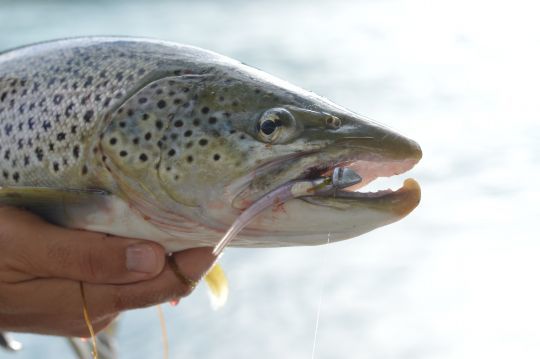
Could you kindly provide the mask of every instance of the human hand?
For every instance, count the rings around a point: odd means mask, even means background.
[[[166,263],[164,249],[158,244],[148,241],[114,237],[103,234],[62,228],[48,223],[28,212],[10,207],[0,207],[0,331],[12,331],[84,337],[89,335],[82,313],[83,304],[80,291],[80,281],[84,284],[85,295],[94,330],[101,331],[123,310],[150,306],[188,295],[193,288],[181,282]],[[210,269],[216,258],[211,254],[212,248],[195,248],[173,254],[179,270],[188,278],[197,281]]]

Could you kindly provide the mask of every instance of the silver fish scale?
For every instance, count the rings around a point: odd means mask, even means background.
[[[77,186],[84,182],[85,177],[90,178],[91,168],[87,162],[92,139],[102,126],[103,119],[107,113],[121,104],[129,94],[154,79],[180,72],[186,65],[179,58],[178,47],[157,42],[141,42],[126,40],[80,39],[48,43],[15,50],[0,55],[0,185],[33,186]]]

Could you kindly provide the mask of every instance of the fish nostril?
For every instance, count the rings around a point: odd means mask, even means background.
[[[337,117],[329,115],[325,120],[326,127],[330,129],[337,129],[341,127],[341,120]]]

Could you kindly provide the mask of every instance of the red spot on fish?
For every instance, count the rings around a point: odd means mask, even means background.
[[[143,219],[147,221],[151,220],[153,218],[149,217],[151,216],[143,215]]]
[[[172,300],[168,303],[172,306],[175,307],[179,304],[180,300],[181,299],[177,298]]]
[[[285,207],[284,204],[286,203],[282,202],[279,198],[276,198],[274,201],[274,205],[272,208],[272,212],[277,213],[286,213]]]

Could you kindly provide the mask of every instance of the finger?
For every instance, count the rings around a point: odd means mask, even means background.
[[[65,278],[93,283],[113,283],[117,284],[133,282],[149,279],[159,274],[164,266],[165,255],[162,247],[155,243],[148,241],[123,238],[111,236],[99,233],[67,229],[50,224],[36,216],[29,213],[11,208],[1,208],[0,213],[0,227],[2,231],[2,236],[10,241],[12,268],[17,268],[20,272],[40,277],[50,277]]]
[[[100,320],[118,312],[129,309],[142,308],[165,302],[172,299],[189,295],[194,289],[180,280],[168,266],[157,277],[150,280],[121,285],[84,283],[84,288],[88,311],[92,320]],[[23,314],[30,318],[46,313],[50,313],[77,320],[81,319],[83,305],[79,282],[65,279],[50,278],[52,279],[40,279],[4,286],[3,297],[16,299],[17,305],[12,307],[10,314]],[[174,255],[178,268],[187,278],[197,281],[211,268],[216,258],[212,253],[212,248],[197,248],[179,252]]]
[[[170,267],[166,266],[162,273],[157,277],[148,281],[125,285],[109,286],[88,286],[89,302],[98,306],[99,298],[107,297],[112,299],[112,307],[107,310],[119,311],[147,307],[188,296],[195,288],[180,280]],[[212,253],[212,248],[195,248],[182,251],[174,254],[174,258],[177,264],[178,270],[187,278],[197,283],[215,263],[216,258]],[[100,313],[105,308],[99,308],[97,312]]]

